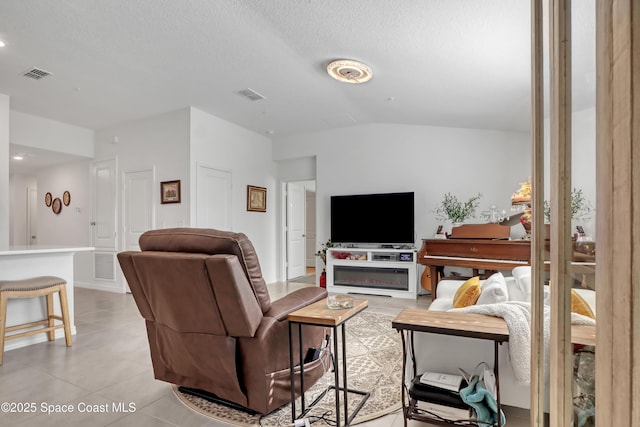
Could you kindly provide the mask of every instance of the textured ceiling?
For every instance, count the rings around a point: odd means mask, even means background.
[[[0,38],[7,43],[0,51],[0,92],[11,96],[11,109],[96,130],[190,105],[260,133],[283,135],[373,122],[517,130],[529,130],[530,78],[530,2],[526,0],[83,0],[0,0]],[[580,109],[594,104],[595,86],[594,0],[574,1],[574,109]],[[347,57],[365,62],[375,70],[373,80],[361,85],[344,84],[331,79],[324,70],[329,61]],[[54,74],[38,81],[21,77],[24,72],[35,65]],[[248,87],[267,97],[254,103],[234,93]]]

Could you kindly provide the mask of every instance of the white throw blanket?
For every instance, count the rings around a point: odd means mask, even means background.
[[[510,301],[509,302],[481,305],[475,305],[462,308],[448,310],[452,312],[463,312],[481,314],[504,318],[509,331],[509,353],[516,380],[522,384],[530,384],[531,336],[531,313],[530,302]],[[544,306],[544,337],[545,371],[548,372],[550,325],[550,306]],[[588,317],[572,313],[571,324],[595,325],[595,321]]]

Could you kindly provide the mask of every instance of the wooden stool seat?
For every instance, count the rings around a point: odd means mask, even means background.
[[[69,315],[65,280],[54,276],[42,276],[27,279],[0,281],[0,366],[3,360],[5,341],[41,333],[47,333],[50,341],[55,340],[55,329],[64,328],[66,346],[70,347],[72,344]],[[7,303],[10,298],[30,298],[46,296],[47,317],[43,320],[6,327],[7,309]],[[55,315],[53,305],[53,295],[57,291],[59,295],[61,311],[61,316]],[[8,334],[11,332],[43,325],[44,327],[23,332]],[[62,324],[55,325],[55,320],[60,320]]]

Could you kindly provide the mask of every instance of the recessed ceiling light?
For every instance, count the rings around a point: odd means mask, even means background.
[[[5,46],[5,42],[1,40],[0,41],[0,47],[4,47]]]
[[[372,78],[373,74],[372,70],[367,64],[352,60],[343,59],[333,61],[327,65],[327,71],[330,76],[339,81],[356,84],[367,82]]]
[[[15,160],[22,160],[24,159],[24,155],[20,153],[18,153],[14,155],[11,157]]]

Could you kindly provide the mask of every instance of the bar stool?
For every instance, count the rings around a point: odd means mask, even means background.
[[[0,365],[2,365],[5,341],[41,333],[47,333],[49,341],[53,341],[55,337],[55,329],[64,328],[66,347],[72,346],[72,342],[65,280],[55,276],[42,276],[27,279],[0,281]],[[7,303],[10,298],[30,298],[46,296],[47,316],[44,320],[6,327],[7,309]],[[58,291],[62,316],[54,315],[53,295]],[[7,334],[11,332],[43,325],[45,327],[18,333]],[[55,320],[61,320],[62,324],[55,325]]]

